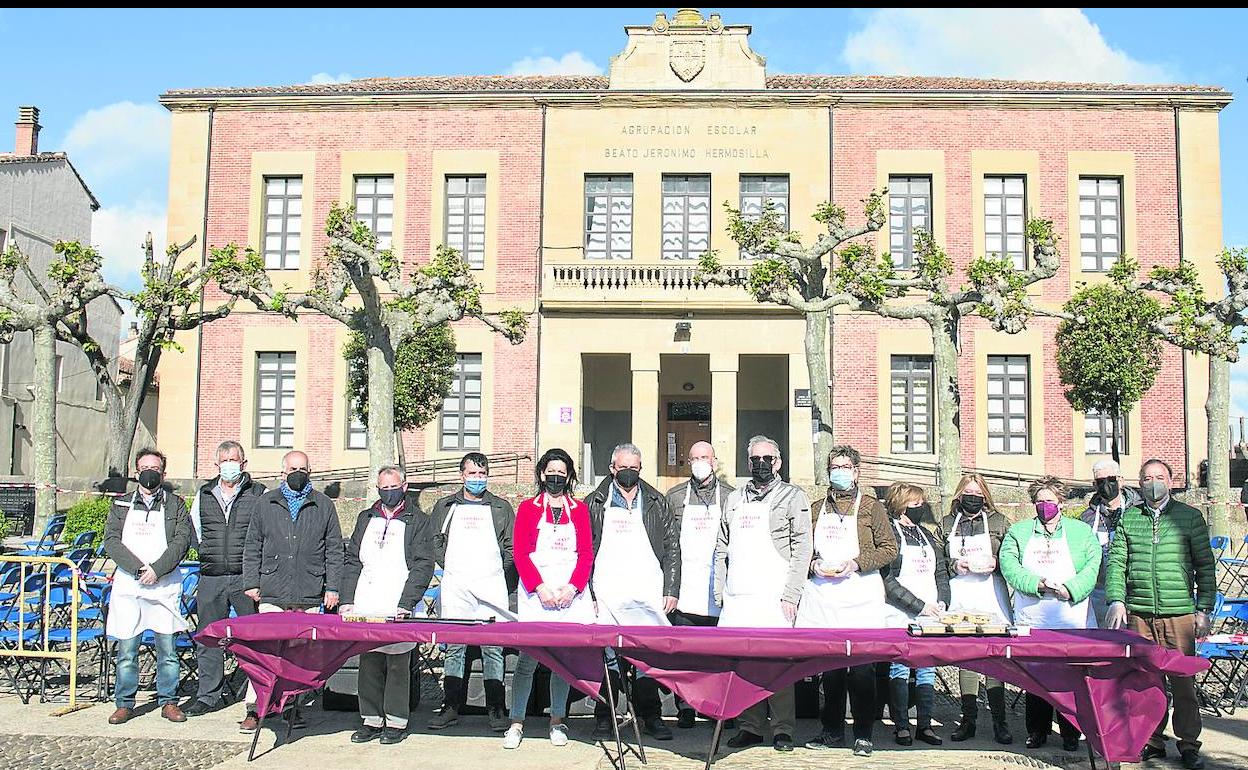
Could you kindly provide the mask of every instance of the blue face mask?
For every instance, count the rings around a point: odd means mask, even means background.
[[[465,481],[464,484],[465,489],[475,496],[480,496],[486,489],[488,481],[487,479],[472,478]]]
[[[854,471],[851,469],[841,468],[831,469],[829,476],[829,481],[832,487],[839,491],[845,491],[851,489],[854,483]]]

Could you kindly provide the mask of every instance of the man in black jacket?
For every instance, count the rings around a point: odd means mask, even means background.
[[[311,485],[309,460],[302,451],[290,451],[283,458],[282,481],[278,488],[267,492],[259,498],[249,526],[243,560],[243,580],[246,595],[258,602],[260,613],[290,611],[319,612],[321,606],[332,611],[338,604],[344,558],[340,523],[333,501]],[[258,726],[255,714],[249,713],[240,728],[240,732],[253,732]],[[297,705],[290,714],[291,726],[296,729],[306,727]]]
[[[257,613],[256,602],[244,593],[243,576],[243,555],[249,523],[260,499],[267,489],[245,472],[246,462],[243,447],[237,441],[224,441],[216,448],[218,476],[201,487],[192,504],[190,515],[200,566],[200,576],[197,589],[198,626],[202,628],[213,622],[229,617],[231,607],[239,617]],[[197,645],[196,654],[198,681],[197,697],[185,710],[186,716],[198,716],[214,711],[221,706],[223,683],[224,652],[221,648]],[[254,701],[248,700],[248,712],[255,711]]]
[[[592,586],[598,609],[598,623],[623,625],[670,625],[667,614],[676,608],[679,594],[681,561],[680,540],[671,511],[663,494],[639,478],[642,465],[640,449],[626,442],[614,448],[610,468],[612,476],[588,497],[595,558]],[[634,686],[634,707],[646,733],[659,740],[671,740],[672,734],[661,719],[658,685],[651,678],[638,677]],[[600,702],[594,708],[597,721],[595,735],[610,735],[611,724],[606,705]]]

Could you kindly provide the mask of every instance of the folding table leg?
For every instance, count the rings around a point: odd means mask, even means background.
[[[709,770],[714,762],[718,751],[721,736],[724,723],[723,719],[717,719],[709,749],[707,759],[705,765],[705,770]]]
[[[616,770],[626,770],[626,753],[631,752],[645,764],[644,750],[636,717],[633,711],[629,688],[622,671],[620,677],[622,691],[627,707],[626,723],[632,721],[637,747],[625,743],[620,733],[620,722],[617,716],[617,704],[614,691],[610,682],[610,670],[604,656],[604,678],[616,752],[613,757],[604,740],[603,748],[608,760]]]

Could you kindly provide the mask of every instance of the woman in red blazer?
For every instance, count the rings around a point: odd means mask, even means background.
[[[513,557],[519,577],[517,619],[521,621],[593,624],[595,620],[593,601],[586,591],[592,568],[593,556],[588,506],[571,495],[577,479],[572,459],[565,450],[556,448],[546,452],[536,464],[538,495],[520,503],[517,509],[513,537]],[[517,749],[522,739],[523,725],[537,662],[527,655],[521,655],[512,682],[511,726],[504,736],[504,748]],[[550,678],[550,740],[554,746],[564,746],[569,742],[564,722],[570,685],[560,677],[552,674]]]

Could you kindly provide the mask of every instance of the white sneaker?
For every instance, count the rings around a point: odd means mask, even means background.
[[[551,725],[550,734],[550,740],[553,746],[558,747],[562,747],[567,745],[569,741],[566,725],[563,724]]]
[[[523,738],[521,725],[513,724],[507,730],[503,737],[503,745],[504,749],[514,749],[518,748]]]

